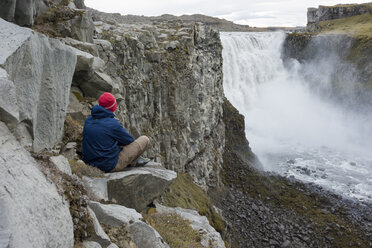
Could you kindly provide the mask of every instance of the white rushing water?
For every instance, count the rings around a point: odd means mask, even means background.
[[[306,64],[302,64],[293,60],[289,66],[284,66],[281,56],[281,50],[285,37],[284,33],[220,33],[223,46],[224,74],[224,83],[225,95],[232,103],[245,117],[247,137],[253,150],[258,156],[266,171],[273,171],[288,177],[292,176],[305,182],[312,182],[347,197],[365,201],[372,201],[372,114],[357,113],[331,100],[319,93],[319,88],[324,90],[334,76],[335,71],[340,74],[343,86],[354,83],[353,74],[347,71],[352,69],[351,65],[346,66],[333,55],[323,51],[322,58]],[[345,88],[353,89],[352,85]]]

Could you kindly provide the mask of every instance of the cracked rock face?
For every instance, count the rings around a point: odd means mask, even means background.
[[[72,49],[64,45],[60,42],[54,39],[50,39],[27,28],[23,28],[0,19],[0,39],[2,43],[0,50],[0,65],[7,73],[7,79],[0,78],[1,82],[6,82],[0,84],[1,92],[10,87],[11,96],[13,93],[12,101],[16,103],[9,115],[15,117],[19,116],[16,126],[24,126],[22,133],[19,137],[32,137],[32,149],[36,152],[46,148],[51,148],[59,142],[63,131],[63,126],[67,109],[71,84],[76,62],[76,56]],[[0,111],[5,109],[0,101]],[[16,128],[15,133],[20,132],[20,128]],[[11,80],[12,85],[8,84]]]
[[[337,19],[345,18],[357,15],[361,15],[367,13],[372,13],[372,8],[370,5],[366,4],[353,4],[355,5],[337,6],[320,6],[317,8],[308,8],[307,15],[308,24],[312,24],[317,23],[321,21]]]
[[[118,97],[118,110],[115,114],[133,136],[146,135],[151,138],[151,146],[146,155],[162,162],[166,168],[180,172],[188,172],[199,185],[206,189],[208,185],[215,185],[219,183],[217,176],[221,167],[224,144],[224,125],[221,120],[223,99],[221,45],[218,33],[210,28],[201,24],[163,23],[151,25],[113,25],[97,22],[97,44],[100,58],[106,62],[106,72],[118,87],[111,90]],[[92,95],[91,90],[82,88],[84,95]],[[110,41],[107,46],[102,40]]]
[[[151,25],[145,24],[128,25],[108,24],[101,22],[96,22],[96,38],[93,44],[63,39],[65,43],[74,47],[77,54],[77,65],[73,80],[73,87],[78,89],[86,99],[97,99],[103,92],[108,91],[116,96],[118,103],[118,110],[114,113],[128,131],[135,137],[146,135],[150,137],[151,145],[145,156],[152,157],[163,164],[166,168],[179,172],[188,172],[199,185],[205,189],[209,186],[215,186],[219,184],[218,174],[221,167],[225,134],[222,119],[222,106],[223,98],[221,45],[218,32],[201,24],[163,23]],[[87,100],[94,105],[93,101]]]
[[[0,226],[0,246],[12,248],[25,247],[73,247],[74,242],[73,229],[73,224],[69,209],[68,203],[58,194],[56,186],[47,180],[40,170],[40,165],[31,157],[27,151],[22,148],[12,135],[4,123],[0,122]]]

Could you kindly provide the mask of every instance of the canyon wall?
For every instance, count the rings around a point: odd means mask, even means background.
[[[368,13],[372,13],[372,5],[371,3],[364,4],[343,4],[332,6],[322,6],[322,5],[317,8],[308,8],[307,15],[307,22],[308,20],[307,28],[311,30],[317,29],[316,28],[317,23],[324,21],[345,18]]]

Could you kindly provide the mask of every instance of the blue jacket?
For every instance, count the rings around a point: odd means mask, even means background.
[[[122,149],[121,146],[127,145],[133,142],[134,138],[122,126],[119,121],[114,118],[115,117],[114,113],[101,106],[97,105],[92,108],[91,115],[85,121],[83,132],[82,153],[82,159],[85,163],[98,168],[104,172],[108,172],[115,168],[118,161],[118,155]]]

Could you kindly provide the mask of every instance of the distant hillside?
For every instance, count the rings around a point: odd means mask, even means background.
[[[357,37],[365,36],[372,38],[372,14],[366,13],[367,14],[360,15],[339,19],[330,20],[326,21],[319,22],[317,25],[317,32],[326,33],[331,33],[348,34]]]
[[[127,15],[122,15],[118,13],[113,13],[115,14],[101,12],[94,9],[88,8],[92,14],[95,21],[99,21],[114,22],[118,23],[127,24],[146,23],[151,24],[155,22],[174,21],[178,20],[186,23],[199,22],[204,23],[211,26],[220,31],[230,31],[241,32],[252,31],[255,29],[247,25],[239,25],[227,20],[214,17],[207,16],[199,14],[187,15],[177,16],[166,14],[159,16],[153,16],[149,17],[145,16]]]
[[[341,4],[333,6],[320,6],[317,8],[308,8],[307,17],[308,22],[307,27],[310,31],[315,30],[319,28],[319,23],[326,21],[348,18],[355,16],[363,15],[368,16],[368,14],[372,14],[372,1],[371,3],[357,4]],[[372,20],[367,18],[366,21],[370,22]]]

